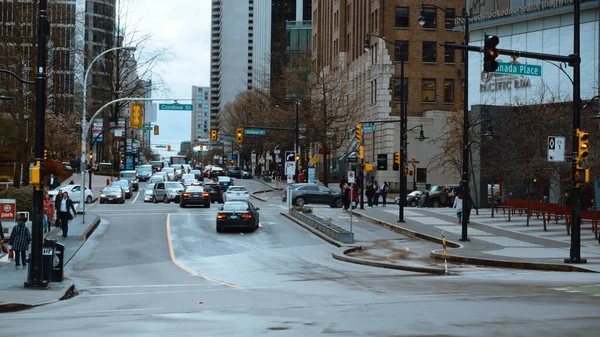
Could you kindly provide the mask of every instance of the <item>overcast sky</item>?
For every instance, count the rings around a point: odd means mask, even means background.
[[[159,76],[167,87],[168,93],[153,93],[153,97],[168,98],[184,98],[191,99],[191,85],[209,86],[210,77],[210,32],[211,0],[122,0],[121,7],[127,17],[127,23],[126,34],[132,31],[132,27],[141,34],[152,34],[153,36],[146,44],[145,49],[158,50],[167,47],[172,50],[168,60],[159,64],[154,70],[154,82]],[[191,131],[191,112],[178,112],[158,111],[159,136],[152,136],[152,144],[171,144],[175,151],[179,149],[179,142],[190,139]],[[189,101],[183,101],[179,103],[192,103]]]

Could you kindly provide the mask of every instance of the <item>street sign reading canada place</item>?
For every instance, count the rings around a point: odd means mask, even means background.
[[[495,73],[508,74],[512,75],[535,76],[542,76],[542,68],[540,65],[520,64],[506,63],[502,62],[498,62],[498,67]]]

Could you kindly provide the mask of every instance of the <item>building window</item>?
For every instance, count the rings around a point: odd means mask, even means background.
[[[423,41],[423,48],[422,61],[425,63],[435,63],[436,61],[436,49],[437,45],[435,41]]]
[[[395,10],[396,10],[395,17],[395,26],[396,28],[400,28],[409,27],[409,8],[407,7],[396,7]]]
[[[417,183],[427,183],[427,168],[417,168],[416,171],[416,179]]]
[[[402,97],[404,98],[404,101],[407,101],[408,93],[408,78],[404,77],[404,95],[402,95],[401,78],[402,77],[394,77],[393,79],[392,77],[393,93],[393,100],[396,101],[401,101]]]
[[[455,18],[456,17],[455,10],[454,8],[446,8],[445,15],[445,29],[447,30],[451,30],[454,28]]]
[[[454,103],[454,79],[445,79],[444,82],[444,103]]]
[[[436,80],[434,79],[423,79],[422,82],[422,102],[435,102],[436,100]]]
[[[395,43],[395,61],[399,62],[403,60],[406,62],[409,60],[409,52],[408,54],[409,47],[409,43],[408,41],[404,41],[396,40]]]
[[[455,62],[455,52],[454,48],[445,47],[444,50],[444,62],[446,63],[450,63],[454,64]],[[451,44],[455,43],[453,41],[451,42],[446,42],[446,44]]]
[[[437,17],[437,9],[435,8],[424,8],[422,9],[424,20],[425,18],[425,23],[422,28],[426,28],[433,29],[437,28],[436,15]]]

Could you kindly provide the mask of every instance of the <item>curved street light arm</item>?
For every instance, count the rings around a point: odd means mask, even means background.
[[[35,84],[35,81],[29,81],[21,78],[13,72],[5,69],[0,69],[0,73],[6,73],[13,76],[14,77],[19,81],[23,83],[32,85]]]

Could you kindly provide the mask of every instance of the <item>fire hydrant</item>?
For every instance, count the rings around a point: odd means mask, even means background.
[[[110,182],[108,178],[106,180],[106,186],[110,185]]]

